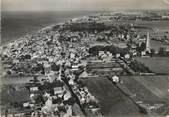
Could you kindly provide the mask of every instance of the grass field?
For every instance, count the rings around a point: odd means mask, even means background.
[[[106,22],[107,25],[114,24],[131,24],[132,23],[136,26],[141,26],[150,28],[154,29],[158,29],[160,31],[168,31],[169,29],[169,21],[140,21],[126,20],[121,20],[123,21],[114,22],[110,21],[112,22]],[[141,31],[147,31],[145,29]]]
[[[159,74],[169,74],[169,57],[156,57],[148,58],[139,57],[135,58],[135,59],[140,62],[145,64],[145,66],[146,66],[152,71]]]
[[[151,40],[150,46],[152,47],[150,48],[156,50],[154,51],[159,51],[159,48],[162,47],[167,48],[165,49],[169,50],[169,45],[167,44],[164,43],[166,42],[154,41],[156,40]]]
[[[2,77],[1,80],[1,84],[3,85],[6,84],[4,85],[13,84],[22,84],[29,83],[31,79],[32,80],[33,80],[33,76],[9,76],[5,77]],[[40,82],[43,78],[44,79],[46,78],[43,76],[39,76],[38,79]]]
[[[144,26],[152,28],[157,28],[162,31],[164,31],[169,30],[169,21],[138,21],[140,22],[136,22],[135,24],[140,26]]]
[[[169,91],[168,93],[169,85],[169,76],[121,76],[121,78],[123,81],[123,85],[125,85],[130,91],[134,93],[138,96],[142,98],[143,100],[148,102],[157,103],[161,100],[162,101],[164,101],[169,104]]]
[[[158,109],[153,111],[156,113],[160,116],[168,115],[169,111],[168,109],[169,105],[169,91],[168,93],[169,85],[169,76],[121,76],[122,82],[123,80],[123,85],[133,94],[135,94],[135,97],[138,101],[142,101],[143,104],[156,105],[163,105]]]
[[[105,78],[89,78],[87,79],[83,79],[83,83],[84,81],[86,83],[88,88],[92,95],[94,95],[99,101],[100,106],[101,108],[101,112],[102,112],[104,116],[113,117],[113,116],[116,117],[128,116],[133,117],[140,115],[138,107],[125,95],[116,87],[107,79]]]
[[[1,98],[1,104],[0,104],[3,108],[4,107],[12,103],[18,103],[25,102],[29,100],[29,93],[28,89],[27,89],[22,85],[16,84],[18,85],[11,84],[9,85],[3,85],[1,88],[0,96]]]

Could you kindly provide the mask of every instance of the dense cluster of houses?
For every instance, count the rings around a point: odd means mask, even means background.
[[[69,21],[69,22],[44,29],[35,34],[31,35],[27,35],[19,40],[10,43],[2,48],[2,61],[5,70],[4,75],[19,74],[29,75],[34,74],[45,74],[49,68],[53,67],[53,70],[57,70],[57,68],[62,62],[66,62],[66,64],[70,66],[75,63],[80,63],[81,59],[86,59],[89,55],[89,48],[94,45],[98,45],[104,42],[110,45],[112,45],[123,50],[122,53],[117,52],[116,54],[122,55],[127,58],[137,55],[141,53],[146,49],[142,46],[146,39],[145,38],[143,43],[141,38],[137,34],[133,32],[132,28],[128,25],[116,26],[101,29],[102,26],[107,27],[104,23],[101,24],[96,22],[95,17],[82,17],[84,18],[74,19]],[[111,56],[111,53],[107,53],[108,55],[104,54],[100,55],[102,59],[108,58],[105,56]],[[103,16],[97,16],[101,22]],[[74,30],[75,27],[78,30]],[[79,32],[79,28],[82,28]],[[141,49],[143,51],[137,51]]]
[[[44,81],[39,81],[35,79],[29,83],[26,84],[26,87],[28,87],[30,92],[30,101],[23,103],[23,107],[31,110],[31,116],[41,115],[46,116],[50,116],[52,115],[65,117],[70,116],[79,115],[73,111],[77,110],[77,106],[74,110],[74,105],[79,99],[79,105],[82,105],[82,109],[84,108],[91,112],[88,108],[93,109],[97,105],[97,108],[99,108],[95,98],[91,94],[86,87],[81,87],[79,83],[74,81],[73,74],[69,75],[69,82],[66,77],[68,76],[64,77],[62,75],[61,67],[63,64],[66,69],[71,68],[71,71],[78,72],[79,68],[84,66],[82,60],[88,56],[88,49],[87,47],[92,40],[88,39],[91,35],[90,34],[86,37],[85,33],[80,34],[79,32],[60,31],[60,28],[56,31],[43,30],[34,35],[28,35],[19,40],[10,43],[6,46],[3,47],[2,56],[2,60],[5,72],[3,73],[10,75],[44,75],[45,77]],[[78,97],[75,100],[73,94]],[[82,38],[87,38],[82,40],[84,41],[78,40]],[[81,110],[79,106],[78,105],[79,110]],[[68,84],[64,84],[67,82],[68,81]]]

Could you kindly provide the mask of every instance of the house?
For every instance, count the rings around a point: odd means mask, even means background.
[[[47,63],[44,63],[45,74],[46,74],[50,73],[51,69],[51,65],[46,62]]]
[[[104,53],[104,51],[99,51],[99,56],[102,56]]]
[[[29,107],[29,102],[25,102],[27,103],[23,103],[23,107],[26,107],[24,108]]]
[[[121,43],[123,42],[114,44],[114,46],[118,47],[119,48],[124,49],[128,47],[126,43]]]
[[[132,49],[136,49],[137,47],[137,45],[133,44],[131,46]]]
[[[77,65],[72,65],[72,69],[73,71],[77,71],[79,66]]]
[[[141,54],[141,56],[145,56],[146,55],[146,51],[142,51]]]
[[[169,19],[169,15],[164,15],[163,14],[162,19]]]
[[[120,54],[118,52],[116,55],[116,58],[119,58],[120,56]]]
[[[62,95],[65,90],[65,88],[63,87],[56,87],[55,86],[54,91],[55,96],[57,94],[58,95]]]
[[[30,87],[30,92],[34,92],[38,91],[38,87],[34,86],[36,87]]]
[[[112,77],[112,81],[115,83],[119,83],[120,81],[119,77],[115,75],[115,76]]]
[[[71,78],[69,81],[69,85],[73,85],[72,86],[75,84],[74,79]]]
[[[66,100],[67,100],[71,98],[71,96],[70,92],[66,91],[66,92],[63,97],[65,101]]]
[[[75,58],[75,54],[72,52],[71,51],[70,58],[74,59],[72,58]]]
[[[131,58],[130,57],[130,54],[125,54],[124,58],[127,59]]]

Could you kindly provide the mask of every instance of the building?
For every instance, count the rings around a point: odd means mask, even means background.
[[[54,87],[54,94],[61,95],[62,95],[65,90],[65,88],[63,87]]]
[[[163,14],[162,19],[169,19],[169,15],[164,15]]]
[[[146,52],[150,53],[150,36],[148,31],[147,35],[146,44]]]
[[[34,87],[30,87],[30,92],[37,92],[38,91],[38,87],[36,86]]]
[[[116,75],[112,77],[112,81],[115,83],[119,83],[120,80],[118,76],[117,77]]]
[[[130,54],[125,54],[124,57],[125,59],[129,59],[130,58]]]

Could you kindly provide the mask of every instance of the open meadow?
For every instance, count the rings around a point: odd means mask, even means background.
[[[146,66],[153,72],[157,73],[158,74],[169,74],[169,57],[154,57],[148,58],[150,57],[143,57],[145,58],[142,57],[139,57],[135,58],[136,60],[142,63]]]
[[[112,116],[116,117],[121,116],[137,116],[141,115],[137,106],[123,93],[106,78],[100,77],[96,77],[98,78],[90,78],[81,80],[87,85],[87,87],[92,94],[98,99],[100,105],[101,111],[103,114],[103,115],[107,117]]]

